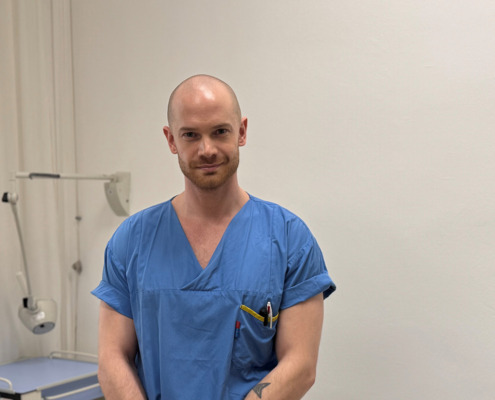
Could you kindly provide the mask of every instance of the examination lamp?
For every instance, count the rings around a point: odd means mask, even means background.
[[[20,244],[23,261],[23,271],[17,272],[17,279],[25,296],[19,310],[19,317],[25,326],[35,334],[42,334],[51,331],[55,326],[57,314],[57,307],[56,302],[52,299],[47,299],[35,298],[32,294],[27,261],[17,208],[18,194],[11,192],[7,192],[3,194],[2,201],[10,204],[14,215]],[[87,175],[75,174],[24,172],[17,172],[13,174],[13,180],[18,179],[60,179],[83,180],[101,180],[108,181],[104,183],[105,194],[110,207],[117,216],[129,216],[130,172],[119,172],[109,175]]]
[[[57,307],[56,302],[52,299],[40,299],[25,297],[23,300],[23,305],[20,306],[18,315],[24,325],[35,334],[43,334],[52,330],[55,326],[57,314]],[[28,305],[30,299],[32,299],[33,305],[30,309]]]
[[[18,216],[17,207],[18,195],[15,193],[9,193],[7,192],[3,194],[2,201],[10,203],[15,219],[23,260],[24,272],[17,272],[17,279],[25,296],[22,303],[19,308],[18,315],[22,322],[29,330],[35,334],[42,334],[51,331],[55,326],[57,314],[57,307],[56,302],[52,299],[37,299],[32,296],[31,287],[28,271],[28,268],[23,239]]]

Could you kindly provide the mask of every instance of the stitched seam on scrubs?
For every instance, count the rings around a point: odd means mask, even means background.
[[[129,287],[127,279],[127,269],[120,261],[116,259],[116,256],[110,245],[108,248],[108,253],[112,263],[115,265],[119,265],[122,270],[124,271],[124,275],[116,274],[118,280],[122,282],[122,286],[116,286],[114,283],[107,280],[101,280],[109,287],[121,296],[121,300],[119,300],[118,304],[114,304],[112,301],[108,302],[111,299],[100,299],[104,301],[119,312],[129,318],[133,319],[133,315],[132,304],[130,298],[130,292]]]
[[[266,321],[264,320],[266,319],[248,307],[244,305],[241,305],[240,308],[262,322]],[[275,315],[272,320],[273,322],[277,320],[279,316],[279,314]]]
[[[285,291],[283,300],[280,305],[280,310],[283,310],[305,301],[327,290],[333,283],[327,272],[322,274],[316,275],[292,287]]]
[[[147,273],[147,268],[150,257],[153,247],[153,245],[147,245],[147,254],[142,255],[142,246],[146,245],[144,244],[142,239],[144,230],[143,226],[143,222],[144,218],[140,218],[140,225],[139,239],[138,265],[146,265],[143,275]],[[160,207],[160,211],[159,216],[155,224],[152,235],[150,235],[150,243],[154,243],[164,214],[167,207]],[[168,203],[169,211],[170,213],[170,207],[173,207],[170,200],[164,204]]]
[[[288,261],[288,268],[291,268],[292,266],[296,261],[299,262],[302,256],[306,251],[306,249],[310,247],[314,244],[314,240],[312,236],[307,240],[307,241]]]
[[[108,285],[118,292],[123,296],[128,299],[130,291],[129,290],[126,277],[124,273],[124,276],[117,274],[117,279],[120,280],[127,289],[126,293],[106,279],[102,279]],[[118,260],[117,260],[113,251],[110,245],[107,249],[109,256],[111,259],[113,264],[118,266],[122,270],[126,271],[126,267]]]

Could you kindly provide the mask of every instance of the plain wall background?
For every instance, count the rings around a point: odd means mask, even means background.
[[[488,1],[349,1],[345,2],[313,1],[122,1],[72,0],[72,23],[77,171],[81,173],[132,172],[131,212],[166,200],[182,190],[183,182],[175,157],[170,154],[161,130],[166,121],[166,105],[170,91],[184,78],[197,73],[209,73],[224,79],[236,90],[243,113],[249,120],[247,146],[241,150],[240,183],[249,193],[284,205],[303,218],[317,237],[338,290],[326,303],[325,320],[316,384],[306,399],[492,399],[495,388],[492,376],[495,369],[495,243],[495,112],[495,3]],[[78,350],[96,352],[98,301],[89,294],[100,279],[105,244],[122,219],[111,214],[100,185],[84,181],[79,184],[80,246],[84,270],[79,283]]]

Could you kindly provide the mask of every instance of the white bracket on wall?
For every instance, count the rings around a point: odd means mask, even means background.
[[[109,175],[105,174],[97,175],[90,175],[63,173],[48,173],[26,172],[17,172],[13,175],[15,179],[58,179],[81,180],[102,180],[106,181],[104,187],[107,200],[112,210],[118,216],[128,216],[130,203],[129,197],[130,193],[130,172],[119,172]]]
[[[130,173],[126,172],[118,172],[113,175],[114,179],[104,184],[105,192],[109,205],[117,216],[129,216],[129,209],[130,179]]]

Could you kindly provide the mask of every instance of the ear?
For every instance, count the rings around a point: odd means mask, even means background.
[[[247,138],[247,124],[248,122],[247,117],[243,117],[241,120],[241,124],[239,130],[239,135],[238,144],[239,146],[243,146],[246,144]]]
[[[167,140],[170,150],[173,154],[177,154],[178,153],[173,134],[172,133],[170,127],[166,126],[164,126],[163,129],[164,134]]]

